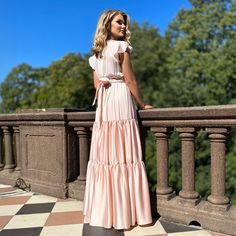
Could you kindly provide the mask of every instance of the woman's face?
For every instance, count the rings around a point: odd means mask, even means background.
[[[111,39],[112,39],[116,40],[124,37],[126,32],[126,27],[124,17],[120,14],[119,14],[115,16],[111,22],[111,29],[110,31],[111,35]]]

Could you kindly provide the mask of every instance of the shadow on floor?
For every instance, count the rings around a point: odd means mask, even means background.
[[[91,226],[88,224],[84,224],[83,227],[83,231],[82,236],[124,236],[124,234],[123,230],[115,230],[114,228],[108,229],[102,228],[104,227],[99,227]]]

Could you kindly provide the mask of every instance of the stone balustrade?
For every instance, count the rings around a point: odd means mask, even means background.
[[[157,185],[156,189],[157,201],[157,211],[164,219],[185,224],[191,224],[191,222],[197,222],[204,228],[236,236],[236,206],[231,204],[230,197],[225,195],[225,150],[230,130],[236,126],[236,105],[231,105],[219,106],[174,108],[165,108],[143,111],[139,112],[141,132],[144,146],[145,136],[148,130],[154,134],[156,145],[157,175]],[[30,185],[32,190],[54,196],[65,198],[70,197],[83,200],[86,177],[86,171],[89,155],[89,150],[92,128],[95,116],[94,112],[88,112],[75,109],[46,109],[41,110],[28,110],[17,113],[0,115],[0,135],[1,139],[0,146],[0,183],[15,185],[17,178],[21,178]],[[211,193],[204,201],[195,188],[195,142],[197,134],[201,130],[206,133],[210,144],[211,166]],[[176,186],[169,186],[169,157],[168,144],[173,131],[177,132],[181,145],[182,190],[178,193],[174,191]]]

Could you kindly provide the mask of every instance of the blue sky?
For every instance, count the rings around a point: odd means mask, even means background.
[[[141,24],[146,21],[158,28],[162,35],[172,20],[181,8],[190,8],[190,3],[186,0],[91,0],[0,0],[0,83],[2,82],[13,67],[22,63],[26,63],[34,67],[46,67],[53,61],[59,59],[70,52],[79,52],[83,54],[89,52],[91,47],[94,34],[100,13],[108,9],[119,9],[128,13],[131,19]]]

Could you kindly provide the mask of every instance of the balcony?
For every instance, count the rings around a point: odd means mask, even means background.
[[[148,130],[155,136],[157,168],[156,193],[156,200],[152,202],[162,219],[188,225],[196,222],[206,229],[231,235],[235,235],[236,229],[236,206],[231,204],[230,197],[225,195],[225,152],[229,134],[236,124],[236,105],[228,105],[224,106],[193,107],[177,108],[166,108],[143,111],[139,111],[141,136],[143,140],[143,150],[145,150],[145,138]],[[60,198],[72,198],[83,200],[86,176],[86,169],[88,161],[91,130],[95,116],[94,112],[87,112],[74,109],[44,109],[40,110],[27,110],[12,114],[0,114],[1,139],[0,166],[0,183],[5,184],[15,185],[18,178],[23,179],[27,187],[33,191]],[[210,195],[204,200],[195,189],[195,163],[196,137],[199,132],[203,132],[207,135],[210,146],[211,166],[209,172],[211,176],[211,184]],[[168,145],[171,140],[173,131],[177,133],[181,144],[181,152],[182,188],[180,192],[175,192],[175,186],[169,186],[169,156]]]

